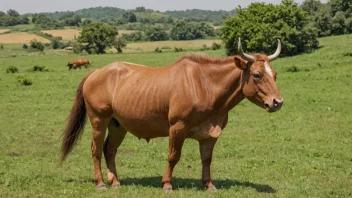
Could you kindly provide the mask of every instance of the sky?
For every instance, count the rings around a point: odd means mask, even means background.
[[[243,7],[247,7],[250,3],[255,2],[262,2],[275,4],[279,4],[282,0],[192,0],[124,0],[103,0],[99,1],[95,0],[54,0],[56,1],[48,0],[0,0],[0,11],[6,11],[9,9],[13,9],[17,11],[21,14],[28,13],[44,12],[65,11],[73,11],[78,10],[84,8],[103,6],[116,7],[124,9],[133,9],[139,6],[143,6],[150,9],[162,11],[171,10],[202,9],[209,10],[225,10],[229,11],[239,6]],[[303,2],[303,0],[294,0],[299,4]],[[325,2],[328,0],[321,0],[321,2]]]

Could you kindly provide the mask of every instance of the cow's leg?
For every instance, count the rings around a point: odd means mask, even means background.
[[[201,158],[202,162],[202,182],[204,186],[207,190],[216,190],[216,187],[212,184],[211,179],[210,171],[210,167],[212,159],[212,155],[214,146],[217,140],[216,138],[209,138],[211,139],[203,140],[199,141],[200,151]]]
[[[175,166],[178,162],[180,158],[183,144],[186,137],[186,130],[185,126],[183,122],[177,122],[176,124],[170,127],[169,136],[169,148],[168,163],[168,167],[166,171],[162,180],[163,188],[164,192],[168,192],[172,191],[172,187],[171,183],[172,177],[172,173]]]
[[[127,132],[121,125],[119,125],[118,121],[113,118],[110,122],[108,126],[108,130],[109,132],[108,136],[105,141],[104,150],[104,154],[108,170],[108,183],[115,187],[116,187],[120,186],[120,183],[118,179],[117,174],[115,162],[115,158],[117,150],[117,149],[121,144]]]
[[[105,116],[101,114],[97,115],[91,108],[88,104],[87,107],[88,116],[89,116],[92,128],[92,139],[91,148],[94,167],[95,177],[97,184],[97,188],[100,189],[106,189],[103,178],[101,168],[101,163],[102,153],[104,145],[104,141],[106,130],[111,119],[111,115],[107,116],[106,114]]]

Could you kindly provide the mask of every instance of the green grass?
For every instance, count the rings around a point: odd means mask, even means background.
[[[352,57],[348,55],[352,50],[352,35],[335,37],[328,37],[320,40],[322,48],[312,53],[288,58],[281,58],[271,64],[278,73],[278,84],[285,102],[283,108],[277,113],[269,114],[247,101],[242,102],[230,112],[229,123],[215,147],[212,168],[212,177],[219,190],[211,193],[201,190],[201,166],[197,142],[193,140],[186,140],[181,159],[174,172],[174,191],[171,195],[163,193],[161,189],[161,178],[167,166],[167,138],[157,138],[148,143],[128,134],[118,151],[117,166],[122,188],[97,191],[93,179],[93,168],[90,150],[91,133],[89,123],[80,141],[61,168],[57,166],[62,132],[75,95],[75,90],[82,77],[90,70],[120,60],[142,64],[159,66],[173,64],[183,53],[103,55],[85,56],[92,62],[93,68],[69,71],[66,65],[68,61],[82,56],[67,54],[38,54],[31,56],[23,56],[0,58],[0,125],[2,130],[0,136],[0,197],[352,197],[352,118],[351,114],[352,100],[351,88],[352,84]],[[32,86],[23,86],[17,81],[19,75],[33,81]],[[28,72],[35,65],[45,66],[50,72]],[[9,65],[19,67],[19,73],[11,74],[5,72]],[[224,51],[206,51],[210,55],[218,57],[224,56]],[[289,72],[292,67],[298,68],[298,72]],[[104,176],[106,180],[106,167],[103,163]]]

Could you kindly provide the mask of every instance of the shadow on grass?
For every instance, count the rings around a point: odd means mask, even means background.
[[[224,180],[213,180],[214,185],[219,189],[228,189],[234,186],[238,186],[250,188],[254,188],[257,192],[268,193],[276,193],[276,190],[270,186],[265,184],[259,184],[248,182],[243,182],[236,180],[231,180],[228,179]],[[162,178],[160,175],[159,177],[155,177],[135,178],[122,178],[120,182],[121,182],[121,185],[133,185],[149,187],[162,188],[162,184],[161,183]],[[195,188],[199,190],[203,190],[202,185],[200,179],[197,179],[173,178],[173,185],[174,189],[180,188],[187,189]]]
[[[225,180],[213,180],[214,185],[219,189],[229,189],[234,186],[244,187],[248,188],[252,188],[261,193],[276,193],[276,190],[270,186],[265,184],[258,184],[250,182],[243,182],[236,180],[231,180],[227,179]],[[120,181],[122,186],[126,185],[127,186],[131,185],[158,188],[162,188],[162,183],[161,185],[162,176],[156,177],[132,178],[122,178]],[[202,185],[200,179],[178,178],[173,177],[173,188],[176,189],[180,188],[185,189],[192,189],[203,190]],[[69,179],[65,180],[66,182],[87,183],[94,183],[95,185],[95,180],[90,178],[86,178],[84,179]]]

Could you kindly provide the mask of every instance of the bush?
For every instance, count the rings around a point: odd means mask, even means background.
[[[209,48],[204,44],[202,47],[201,49],[200,47],[200,51],[205,51],[211,49]]]
[[[23,44],[22,48],[24,49],[28,49],[28,45],[27,44]]]
[[[41,42],[36,40],[36,39],[32,40],[30,42],[31,49],[32,48],[36,50],[43,51],[44,50],[44,46]]]
[[[174,50],[175,52],[179,52],[183,51],[183,48],[179,48],[175,47]]]
[[[36,65],[32,68],[31,72],[32,71],[37,72],[35,71],[44,72],[50,71],[44,67],[46,66],[42,66]]]
[[[294,72],[299,72],[300,71],[298,67],[294,66],[292,66],[288,68],[285,70],[288,72],[296,73]]]
[[[3,50],[4,48],[5,47],[1,44],[0,46],[0,50]]]
[[[18,72],[18,68],[14,66],[10,66],[6,69],[6,73],[17,73]]]
[[[162,53],[162,51],[160,47],[158,47],[155,49],[155,53]]]
[[[26,77],[21,76],[20,75],[17,79],[20,84],[25,86],[29,86],[33,84],[34,83],[30,80],[25,78]]]
[[[215,42],[213,42],[212,46],[212,50],[217,50],[221,48],[221,44],[219,44]]]

